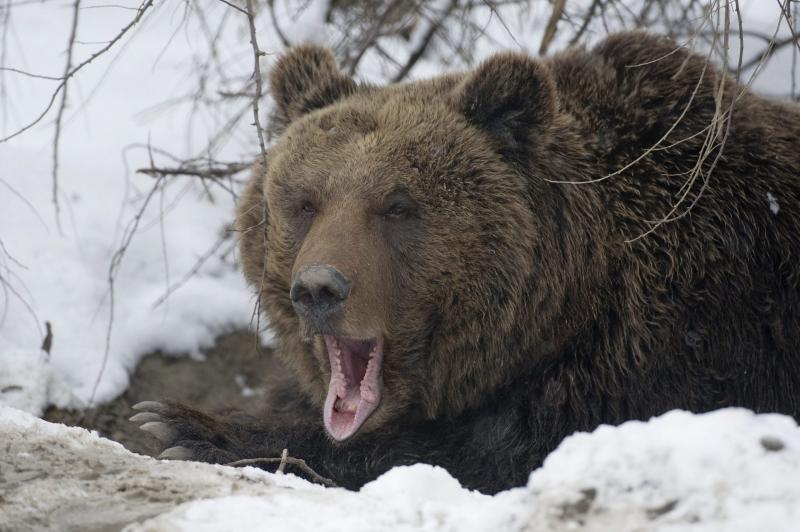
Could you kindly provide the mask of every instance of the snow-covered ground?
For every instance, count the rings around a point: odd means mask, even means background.
[[[777,415],[757,415],[737,408],[701,415],[675,411],[646,422],[629,422],[617,427],[602,426],[592,433],[578,433],[566,439],[529,478],[528,486],[489,496],[465,490],[445,470],[425,465],[396,468],[356,492],[313,485],[291,475],[277,475],[250,468],[239,469],[195,463],[159,461],[130,453],[118,444],[99,438],[84,430],[46,423],[18,410],[0,407],[0,438],[5,448],[0,457],[0,528],[5,530],[118,529],[128,524],[126,531],[334,531],[363,532],[381,530],[443,532],[501,530],[510,532],[579,530],[603,532],[656,531],[794,532],[800,519],[800,429],[792,419]]]

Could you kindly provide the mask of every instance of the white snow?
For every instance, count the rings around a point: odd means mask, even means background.
[[[641,530],[753,532],[757,531],[794,531],[800,515],[800,430],[794,420],[781,415],[756,415],[743,409],[729,409],[702,415],[674,411],[647,422],[629,422],[617,427],[603,426],[591,433],[580,433],[566,439],[531,476],[527,487],[504,492],[492,497],[465,490],[444,470],[424,465],[396,468],[365,487],[357,494],[342,492],[335,497],[320,497],[312,502],[290,495],[263,499],[232,497],[187,503],[133,530],[281,530],[300,531],[329,530],[418,530],[439,531],[534,530],[539,531],[576,530],[618,532]],[[766,449],[763,440],[784,445],[780,451]]]
[[[119,445],[79,429],[50,424],[13,409],[0,407],[0,440],[6,442],[7,455],[0,454],[0,468],[10,481],[0,487],[0,512],[12,525],[33,515],[62,515],[68,506],[71,525],[96,526],[110,518],[107,513],[84,511],[88,507],[113,506],[116,516],[129,516],[127,531],[326,531],[345,530],[352,532],[383,530],[412,531],[550,531],[573,530],[614,532],[663,531],[789,532],[795,530],[800,514],[800,430],[788,416],[760,415],[741,409],[729,409],[698,415],[676,410],[646,422],[628,422],[618,427],[602,426],[592,433],[578,433],[566,439],[530,477],[528,485],[491,496],[465,490],[443,469],[426,465],[396,468],[355,492],[316,486],[290,475],[277,475],[250,468],[239,469],[195,463],[158,461],[129,453]],[[80,480],[88,475],[93,477],[90,482]]]

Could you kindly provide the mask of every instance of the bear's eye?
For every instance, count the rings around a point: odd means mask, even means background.
[[[385,218],[397,220],[404,219],[409,217],[411,213],[411,209],[408,205],[401,203],[394,203],[385,210],[383,214]]]
[[[317,209],[311,201],[307,200],[302,203],[301,208],[301,213],[307,216],[312,216],[317,213]]]

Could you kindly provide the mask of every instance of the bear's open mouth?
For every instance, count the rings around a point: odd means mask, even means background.
[[[357,340],[323,335],[331,364],[331,378],[323,416],[326,429],[335,440],[342,441],[353,435],[380,403],[382,390],[381,367],[383,355],[383,340],[379,338],[370,340]]]

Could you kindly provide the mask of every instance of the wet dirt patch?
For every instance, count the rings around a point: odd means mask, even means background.
[[[49,408],[42,417],[48,421],[95,430],[102,436],[121,443],[132,452],[153,456],[159,452],[157,441],[150,435],[138,429],[138,425],[128,420],[134,413],[131,406],[146,400],[174,400],[210,413],[237,411],[257,416],[269,402],[270,382],[282,378],[286,370],[274,359],[272,348],[257,345],[252,332],[238,331],[219,337],[214,348],[204,353],[204,361],[185,356],[176,356],[155,352],[144,357],[131,377],[131,382],[124,394],[109,402],[84,411]]]

